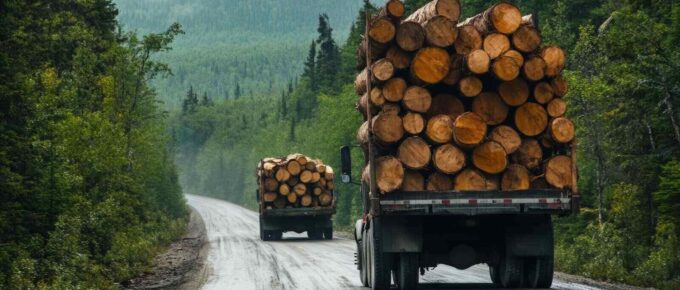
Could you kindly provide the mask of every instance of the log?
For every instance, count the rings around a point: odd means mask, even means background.
[[[490,59],[495,59],[497,58],[510,49],[510,42],[509,38],[505,35],[500,33],[492,33],[484,37],[483,44],[483,50],[489,55]]]
[[[375,163],[376,171],[377,186],[381,194],[388,193],[400,188],[403,182],[404,174],[404,169],[401,162],[396,158],[392,156],[384,156],[376,159]]]
[[[368,34],[371,40],[381,44],[385,44],[390,42],[394,39],[396,32],[396,28],[392,20],[388,17],[377,17],[371,21],[371,25]]]
[[[525,78],[530,81],[539,81],[545,77],[546,67],[546,63],[541,57],[533,56],[526,60],[522,69],[522,72]]]
[[[545,61],[546,65],[545,74],[549,77],[557,77],[561,73],[565,66],[565,60],[566,58],[564,52],[560,47],[554,46],[547,46],[542,48],[540,53],[540,57]]]
[[[324,194],[324,189],[320,187],[314,187],[312,191],[313,195],[316,196],[320,196],[323,192]]]
[[[300,174],[301,170],[301,166],[299,162],[295,160],[290,160],[287,164],[287,170],[291,175],[296,176]]]
[[[453,45],[458,35],[458,31],[456,26],[456,22],[452,21],[447,18],[443,16],[435,16],[422,23],[424,31],[426,43],[431,46],[445,48]]]
[[[325,193],[319,196],[319,204],[322,206],[328,206],[332,204],[333,200],[333,199],[332,195],[328,193]]]
[[[504,171],[508,164],[507,154],[502,145],[494,141],[490,141],[477,146],[473,152],[472,161],[475,167],[488,174],[498,174]]]
[[[300,197],[301,196],[305,195],[307,192],[307,188],[306,184],[301,183],[297,183],[293,188],[293,193],[294,191],[296,195]]]
[[[523,134],[530,137],[536,136],[543,132],[547,128],[548,122],[548,118],[547,113],[541,105],[534,103],[528,102],[518,108],[515,113],[514,119],[516,128]]]
[[[291,193],[291,189],[289,185],[284,183],[279,186],[278,191],[282,196],[286,196]]]
[[[329,190],[331,190],[331,192],[334,188],[334,182],[331,180],[327,180],[326,183],[325,187]]]
[[[482,37],[478,30],[474,26],[468,25],[458,25],[458,36],[454,44],[456,53],[462,55],[466,55],[475,50],[482,48],[483,42]]]
[[[328,181],[326,186],[327,186],[328,189],[332,189],[332,180],[334,180],[335,176],[333,168],[329,166],[327,166],[323,176],[325,180],[327,180]]]
[[[291,176],[291,175],[287,170],[287,169],[282,167],[276,170],[275,176],[276,180],[280,182],[284,182],[288,180]]]
[[[426,136],[432,141],[440,144],[447,143],[451,141],[453,137],[453,122],[448,115],[436,115],[429,119],[426,129]]]
[[[325,164],[321,163],[317,163],[317,164],[316,168],[317,172],[321,173],[325,173],[327,166]]]
[[[549,129],[550,135],[555,142],[563,144],[571,142],[574,138],[575,134],[575,130],[574,125],[569,119],[562,117],[558,117],[551,121]]]
[[[400,189],[407,192],[412,191],[425,191],[425,180],[423,176],[420,172],[412,170],[406,170],[403,183]]]
[[[385,83],[382,89],[382,95],[386,101],[394,102],[398,102],[402,100],[405,92],[407,88],[407,84],[405,80],[401,78],[392,78]]]
[[[567,107],[567,103],[561,98],[555,98],[548,103],[547,108],[547,112],[550,117],[555,118],[563,116],[566,112]]]
[[[529,87],[525,80],[518,78],[514,79],[514,80],[501,83],[498,88],[498,92],[501,98],[507,105],[515,107],[522,105],[528,100],[530,93]]]
[[[312,196],[308,194],[302,196],[300,200],[300,205],[304,207],[308,207],[311,206],[312,202]]]
[[[296,204],[298,199],[298,195],[294,194],[290,194],[286,196],[287,201],[291,204]]]
[[[404,15],[405,11],[405,7],[403,3],[399,0],[389,0],[385,5],[379,12],[378,15],[381,16],[388,16],[397,19],[401,18]]]
[[[558,76],[557,76],[551,80],[551,85],[556,96],[560,97],[564,97],[568,92],[568,83],[566,79],[561,75],[560,75]]]
[[[266,178],[265,177],[263,186],[265,191],[270,192],[276,191],[279,185],[276,179],[272,178]]]
[[[499,175],[490,175],[486,174],[484,175],[485,181],[485,190],[488,191],[495,191],[500,190],[501,182],[501,178],[499,178]]]
[[[412,135],[417,135],[423,132],[425,125],[425,120],[421,114],[412,112],[407,112],[402,118],[404,130],[408,133]]]
[[[561,155],[550,158],[546,163],[545,168],[545,178],[548,184],[554,187],[559,189],[570,188],[572,187],[572,159],[568,156]]]
[[[283,196],[278,196],[276,200],[273,202],[274,208],[279,209],[281,209],[285,207],[286,206],[287,198]]]
[[[531,182],[530,187],[532,189],[548,189],[551,187],[550,186],[545,179],[545,177],[543,176],[537,176],[539,177],[534,177]]]
[[[318,172],[314,171],[312,177],[311,183],[315,183],[319,182],[319,181],[321,178],[321,174]]]
[[[396,42],[399,47],[403,50],[409,52],[417,51],[423,47],[425,40],[425,31],[421,24],[416,22],[410,21],[403,21],[399,26],[396,33]]]
[[[432,98],[428,90],[424,88],[417,86],[412,86],[407,88],[404,94],[402,102],[403,106],[407,109],[414,112],[423,113],[427,112],[431,106]]]
[[[394,74],[394,67],[390,60],[383,58],[373,63],[371,67],[371,76],[370,80],[372,84],[375,84],[389,80]],[[361,73],[357,75],[354,84],[357,95],[364,95],[367,91],[368,69],[364,69]]]
[[[404,133],[402,119],[398,115],[381,113],[373,118],[373,132],[377,141],[383,144],[391,144],[397,142],[403,137]],[[368,144],[369,140],[368,124],[364,123],[360,128],[357,135],[358,144]]]
[[[416,54],[411,64],[411,75],[417,80],[429,84],[435,84],[443,80],[448,75],[451,61],[448,53],[444,49],[433,47],[427,47],[419,50]]]
[[[297,184],[299,183],[299,177],[297,176],[291,176],[286,182],[289,186],[293,187]]]
[[[554,92],[552,86],[547,82],[540,82],[535,85],[533,93],[535,101],[540,104],[544,104],[544,105],[548,103],[552,100],[554,96]]]
[[[298,153],[294,153],[296,154],[290,154],[287,158],[288,161],[294,160],[302,167],[300,167],[301,169],[307,164],[308,160],[308,159],[305,155]]]
[[[264,162],[262,165],[262,171],[264,176],[272,176],[275,169],[277,165],[275,162]]]
[[[265,192],[263,196],[263,201],[266,202],[273,202],[277,199],[278,195],[276,192]]]
[[[458,145],[464,148],[470,148],[479,144],[483,141],[487,133],[487,127],[486,123],[482,117],[476,113],[472,112],[466,112],[461,115],[455,120],[453,130],[453,139]]]
[[[383,56],[390,46],[389,43],[379,43],[368,39],[362,36],[362,40],[357,48],[356,59],[356,69],[361,70],[365,68],[367,64],[367,49],[370,50],[370,55],[371,61],[375,61],[381,58],[382,54]]]
[[[369,106],[370,98],[369,93],[366,93],[360,98],[358,102],[357,101],[356,110],[358,111],[364,116],[364,120],[367,118],[368,114],[367,115],[367,110]],[[372,115],[377,115],[380,109],[380,106],[373,104],[371,104],[371,111]],[[382,93],[380,93],[380,97],[383,101],[384,104],[384,98],[382,98]],[[371,90],[375,92],[375,88]]]
[[[429,19],[439,15],[443,16],[447,18],[452,21],[457,22],[460,16],[460,4],[458,0],[433,0],[420,8],[407,17],[406,21],[413,21],[423,23]]]
[[[468,97],[475,97],[480,94],[483,89],[483,85],[482,81],[478,78],[474,76],[468,76],[461,79],[458,86],[459,90],[463,96]]]
[[[451,191],[454,187],[452,179],[447,175],[440,172],[433,172],[428,178],[426,184],[426,190],[431,191]]]
[[[478,49],[469,53],[465,58],[465,64],[468,71],[475,74],[484,74],[488,72],[490,67],[490,59],[488,54],[484,50]]]
[[[397,46],[391,46],[387,51],[385,58],[390,60],[393,64],[396,69],[400,70],[405,69],[410,67],[411,59],[410,55],[406,52]]]
[[[465,25],[473,25],[482,35],[486,35],[495,32],[506,34],[512,34],[518,29],[522,21],[522,16],[519,8],[512,4],[507,2],[501,2],[492,6],[483,12],[467,19],[460,24]]]
[[[511,164],[504,173],[502,177],[501,186],[502,191],[525,190],[531,188],[530,174],[529,170],[525,167],[521,165],[515,164]]]
[[[431,157],[431,151],[428,143],[419,137],[410,137],[401,142],[398,148],[397,152],[398,152],[397,156],[399,160],[403,163],[406,168],[413,169],[422,169],[428,165]]]
[[[448,174],[454,174],[458,172],[464,168],[466,159],[463,151],[456,147],[450,144],[445,144],[440,146],[435,149],[432,155],[432,161],[436,169],[443,173]]]
[[[507,56],[501,56],[494,61],[492,65],[492,70],[495,76],[499,79],[503,81],[510,81],[516,79],[519,75],[522,67],[518,64],[514,58]]]
[[[388,114],[399,115],[401,112],[401,107],[398,103],[386,102],[382,107],[382,114]]]
[[[494,126],[503,123],[506,119],[508,115],[509,108],[503,101],[497,93],[493,92],[483,92],[473,100],[472,107],[472,111],[478,114],[485,121],[487,125]]]
[[[449,70],[449,74],[440,82],[446,85],[453,86],[458,83],[462,76],[462,72],[464,61],[464,56],[458,54],[454,54],[450,56],[451,62]]]
[[[316,160],[310,159],[310,161],[309,159],[305,165],[305,169],[310,171],[315,172],[316,170],[316,164],[317,166]]]
[[[313,179],[313,172],[308,170],[303,170],[300,174],[299,178],[300,182],[307,184],[307,183],[311,183]]]
[[[540,46],[542,39],[540,32],[535,28],[533,16],[532,14],[522,17],[522,23],[520,27],[512,35],[512,43],[515,48],[519,51],[526,53],[531,53],[537,50]]]
[[[539,143],[536,139],[526,138],[528,139],[523,139],[521,144],[519,148],[512,156],[513,163],[519,164],[531,170],[538,168],[542,160],[543,154],[542,148]]]
[[[489,140],[494,141],[500,144],[505,150],[508,155],[515,153],[519,148],[522,142],[521,138],[515,129],[509,126],[503,125],[494,128],[491,132],[489,136]]]
[[[454,184],[454,189],[457,191],[481,191],[486,190],[487,186],[485,177],[482,173],[477,170],[470,168],[464,170],[455,177]]]
[[[552,149],[555,145],[555,143],[550,134],[544,134],[539,138],[539,142],[543,148],[550,149]]]
[[[525,60],[524,61],[524,56],[519,52],[515,50],[507,50],[509,51],[505,52],[502,56],[510,57],[514,59],[521,68],[524,64]]]
[[[456,97],[456,96],[448,94],[438,94],[432,98],[432,103],[429,110],[427,111],[426,116],[430,118],[437,115],[448,115],[452,121],[465,112],[465,108],[461,100]]]

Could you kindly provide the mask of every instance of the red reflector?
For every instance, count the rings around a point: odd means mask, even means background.
[[[469,202],[470,205],[477,205],[477,203],[478,203],[476,199],[470,199]]]
[[[547,203],[547,200],[543,198],[544,199],[539,199],[539,203],[543,204]]]
[[[446,206],[450,205],[450,200],[442,200],[442,204],[444,205],[448,205]]]
[[[504,199],[504,204],[512,204],[512,199]]]

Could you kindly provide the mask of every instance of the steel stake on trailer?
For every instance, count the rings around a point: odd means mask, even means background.
[[[369,139],[368,149],[369,159],[370,182],[369,187],[370,214],[374,216],[378,215],[379,203],[379,199],[376,195],[378,191],[377,190],[376,168],[375,163],[375,155],[374,140],[372,118],[373,120],[372,111],[372,104],[368,99],[366,108],[367,112],[366,113],[368,123]],[[366,8],[365,15],[365,32],[364,37],[365,37],[366,65],[367,74],[366,83],[367,92],[369,95],[372,89],[371,84],[372,69],[371,71],[372,60],[371,56],[369,30],[370,32],[370,17],[371,19],[370,11]]]

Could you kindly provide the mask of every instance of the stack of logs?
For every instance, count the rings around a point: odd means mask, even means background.
[[[292,154],[282,158],[266,158],[260,161],[257,168],[258,183],[265,209],[278,209],[296,207],[327,207],[333,205],[334,174],[333,169],[318,159],[313,159],[301,154]]]
[[[567,83],[561,74],[565,64],[565,52],[558,46],[542,46],[541,33],[535,25],[532,15],[522,16],[519,8],[510,3],[501,2],[459,24],[460,6],[459,0],[433,0],[404,19],[404,5],[398,0],[390,0],[370,21],[370,26],[357,52],[358,73],[355,83],[356,93],[361,97],[357,105],[365,120],[356,137],[367,152],[369,137],[369,107],[376,152],[377,186],[381,193],[396,191],[450,191],[518,190],[554,188],[571,188],[574,183],[574,165],[571,157],[574,139],[574,124],[565,116],[566,104],[562,98],[567,94]],[[367,166],[363,176],[365,181],[370,174]]]

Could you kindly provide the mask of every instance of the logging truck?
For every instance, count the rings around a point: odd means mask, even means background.
[[[568,85],[561,73],[565,66],[565,53],[557,45],[543,46],[537,20],[531,15],[525,15],[513,4],[503,1],[464,21],[459,21],[461,3],[457,0],[433,0],[403,19],[404,5],[398,0],[388,0],[376,15],[366,15],[366,30],[357,51],[357,74],[354,85],[359,98],[356,107],[365,120],[357,132],[357,145],[341,147],[342,182],[360,185],[363,219],[357,221],[354,234],[357,248],[356,259],[363,285],[375,289],[390,289],[391,277],[400,289],[416,289],[420,274],[441,264],[464,270],[476,264],[487,264],[491,281],[505,288],[549,288],[552,283],[554,255],[552,216],[573,214],[579,211],[574,124],[566,116],[567,102],[562,99],[567,93]],[[365,166],[359,182],[353,182],[351,148],[362,148]]]
[[[314,240],[333,239],[333,230],[332,217],[336,212],[335,198],[333,192],[334,171],[330,166],[324,164],[321,160],[313,159],[301,154],[292,154],[285,157],[265,158],[259,162],[256,171],[258,186],[256,197],[259,205],[259,221],[260,237],[262,241],[281,240],[284,232],[293,231],[298,233],[307,232],[308,238]]]

